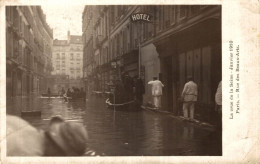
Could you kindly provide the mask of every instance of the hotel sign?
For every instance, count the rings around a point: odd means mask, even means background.
[[[132,14],[131,16],[131,20],[135,22],[136,21],[142,21],[151,22],[151,17],[153,17],[149,14],[141,13],[135,13],[137,14]]]

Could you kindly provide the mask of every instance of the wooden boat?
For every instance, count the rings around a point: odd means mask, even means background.
[[[116,104],[110,103],[112,102],[108,99],[110,98],[106,99],[107,108],[109,109],[122,110],[131,111],[135,111],[140,110],[140,106],[139,108],[135,100],[132,100],[128,102],[125,102],[120,104]]]
[[[84,100],[85,102],[86,98],[84,97],[69,97],[63,96],[63,100],[64,98],[65,102],[78,101],[79,100],[80,101]]]
[[[60,95],[58,94],[53,94],[49,95],[48,93],[44,93],[40,96],[45,97],[60,97]]]
[[[21,116],[24,117],[37,117],[35,116],[40,117],[41,115],[41,111],[37,110],[38,111],[21,111]]]

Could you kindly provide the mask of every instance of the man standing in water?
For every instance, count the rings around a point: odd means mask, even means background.
[[[155,107],[155,108],[159,109],[161,106],[161,101],[162,91],[162,87],[164,87],[164,86],[161,81],[156,78],[158,77],[154,77],[153,80],[154,81],[149,81],[148,84],[152,86],[152,92],[153,100],[153,104]]]
[[[197,85],[193,80],[192,76],[189,76],[187,77],[188,81],[185,85],[181,96],[183,101],[183,113],[185,118],[188,118],[188,113],[190,113],[190,118],[193,119],[194,119],[195,102],[197,101],[197,97],[198,93]]]

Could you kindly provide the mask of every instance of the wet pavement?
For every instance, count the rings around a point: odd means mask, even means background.
[[[92,98],[87,101],[81,101],[83,100],[65,103],[63,99],[57,98],[18,98],[7,101],[7,113],[20,116],[22,111],[39,110],[42,112],[41,116],[29,117],[22,117],[38,128],[46,129],[51,117],[57,115],[61,115],[65,120],[70,121],[82,122],[86,127],[89,137],[88,146],[92,151],[91,155],[108,156],[192,156],[212,156],[221,155],[221,138],[218,132],[214,131],[210,131],[194,125],[188,122],[184,122],[180,120],[172,118],[172,117],[145,110],[135,111],[116,111],[106,108],[105,99],[101,98]]]

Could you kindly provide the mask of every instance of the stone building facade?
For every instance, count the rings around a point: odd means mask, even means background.
[[[162,105],[162,110],[170,111],[177,115],[181,110],[180,103],[178,100],[188,75],[192,75],[199,87],[198,103],[197,104],[198,108],[202,110],[202,113],[212,109],[214,105],[214,94],[218,83],[221,79],[221,6],[217,5],[142,5],[138,6],[132,5],[110,6],[86,6],[83,15],[83,25],[84,65],[84,77],[86,81],[92,82],[96,86],[91,86],[92,89],[104,92],[107,90],[106,83],[122,72],[128,72],[130,76],[140,76],[143,80],[145,85],[144,104],[151,101],[151,92],[147,83],[154,77],[158,77],[165,85],[163,90]],[[139,21],[131,21],[131,14],[144,13],[151,15],[151,22]]]
[[[46,21],[46,17],[42,10],[40,6],[6,6],[6,65],[6,90],[7,98],[19,96],[24,96],[37,95],[47,90],[46,82],[48,77],[51,73],[52,69],[52,61],[51,63],[52,50],[53,30],[49,26]]]

